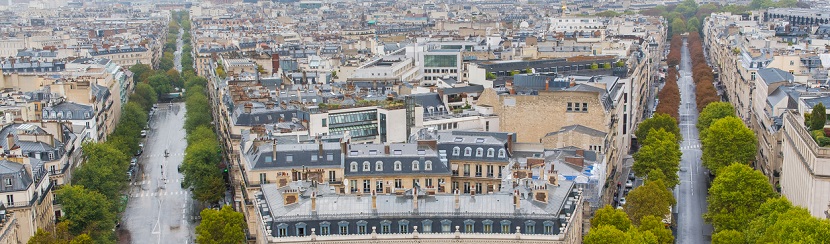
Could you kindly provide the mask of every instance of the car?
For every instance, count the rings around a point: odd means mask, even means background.
[[[155,109],[159,108],[158,107],[158,105],[157,104],[153,104],[152,108]]]
[[[136,156],[140,156],[143,152],[144,145],[142,142],[140,145],[139,143],[139,148],[135,155]]]
[[[619,206],[624,206],[626,204],[626,200],[624,196],[623,198],[621,198],[619,202]]]
[[[631,180],[627,180],[625,184],[625,187],[628,188],[632,188],[633,186],[633,181]]]
[[[131,167],[135,167],[137,164],[138,157],[137,159],[137,157],[133,157],[131,160],[130,165]]]
[[[636,178],[633,172],[630,172],[628,176],[628,179],[633,181],[633,180],[637,179]]]
[[[147,132],[146,130],[142,130],[141,133],[140,132],[142,138],[146,137],[147,136]]]

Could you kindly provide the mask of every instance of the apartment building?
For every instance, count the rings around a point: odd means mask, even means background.
[[[819,146],[810,135],[810,133],[804,125],[803,112],[812,112],[808,107],[797,110],[788,110],[783,116],[782,172],[780,183],[782,195],[795,205],[806,208],[816,218],[827,218],[826,213],[829,209],[830,199],[830,148]]]
[[[90,58],[107,59],[118,65],[128,69],[133,65],[138,64],[144,64],[149,65],[152,67],[154,63],[153,54],[150,49],[143,47],[109,47],[111,48],[92,51],[89,52]]]
[[[38,228],[50,229],[55,220],[52,204],[53,194],[51,190],[54,185],[48,178],[49,174],[44,166],[44,162],[36,158],[13,156],[4,156],[0,161],[0,176],[3,186],[0,190],[0,195],[4,196],[2,203],[7,213],[13,214],[14,218],[15,229],[5,229],[17,233],[16,237],[5,237],[5,232],[2,237],[22,242],[26,242],[34,235]],[[5,150],[10,152],[23,150],[18,146]]]

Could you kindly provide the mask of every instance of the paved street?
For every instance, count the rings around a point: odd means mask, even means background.
[[[183,159],[186,146],[185,133],[183,126],[185,112],[183,103],[174,103],[172,107],[162,103],[151,120],[149,133],[144,143],[144,152],[139,158],[139,171],[134,180],[130,185],[129,192],[130,199],[122,220],[123,227],[130,231],[132,243],[187,243],[192,240],[195,226],[193,202],[188,189],[182,189],[180,183],[183,177],[177,170]],[[164,157],[165,149],[170,153],[168,157]]]
[[[684,39],[682,51],[682,59],[679,72],[681,76],[678,82],[681,95],[680,116],[681,114],[680,128],[683,139],[680,145],[682,153],[679,176],[680,183],[675,190],[675,196],[677,200],[677,210],[678,214],[676,244],[695,244],[711,242],[711,225],[705,223],[702,217],[707,207],[707,186],[708,174],[701,161],[702,153],[696,125],[698,114],[696,107],[694,83],[691,74],[692,66],[687,43]]]
[[[184,30],[180,28],[177,37],[176,47],[176,51],[174,53],[174,65],[176,70],[181,73],[182,69],[181,60],[183,48],[183,43],[182,38]]]

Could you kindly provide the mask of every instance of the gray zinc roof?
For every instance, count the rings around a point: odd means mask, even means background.
[[[794,76],[788,72],[775,68],[762,68],[758,70],[758,75],[768,84],[770,84],[783,81],[790,82],[790,83],[794,81]]]

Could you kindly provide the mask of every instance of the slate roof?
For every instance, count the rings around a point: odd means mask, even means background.
[[[507,149],[508,139],[509,133],[495,132],[460,131],[438,131],[438,149],[445,151],[449,160],[475,161],[498,162],[508,162],[511,156]],[[506,151],[504,157],[497,157],[500,150]],[[493,157],[488,157],[488,152],[491,148],[494,152]],[[481,156],[477,156],[478,149],[482,149],[483,152]],[[456,148],[460,149],[457,155],[453,152]],[[471,152],[468,156],[466,151],[469,148]]]
[[[603,137],[607,135],[607,133],[588,127],[581,125],[572,125],[563,127],[558,131],[550,132],[545,135],[545,137],[552,136],[562,133],[571,132],[575,132],[592,136],[597,137]]]
[[[448,112],[444,103],[441,99],[437,93],[425,93],[423,94],[415,94],[411,95],[411,96],[416,104],[424,108],[423,111],[424,115],[447,114]],[[430,113],[428,107],[433,107],[433,111],[434,112]],[[443,107],[442,112],[439,112],[439,107]]]
[[[233,119],[234,125],[241,126],[252,126],[279,123],[281,118],[284,122],[291,121],[295,117],[302,120],[306,113],[292,106],[288,106],[285,110],[278,105],[273,108],[269,109],[263,104],[258,102],[251,102],[253,107],[250,113],[245,113],[244,105],[238,105],[234,106]]]
[[[250,169],[275,169],[298,168],[304,167],[309,168],[319,168],[342,167],[342,156],[340,143],[324,142],[322,144],[312,143],[301,144],[297,143],[287,144],[277,144],[276,147],[277,154],[276,158],[273,157],[274,147],[273,143],[267,143],[257,146],[252,145],[244,152]],[[320,151],[320,145],[322,145],[322,151]]]
[[[108,99],[110,95],[110,91],[106,87],[95,84],[91,84],[90,90],[91,94],[95,97],[98,102],[102,102],[107,100]]]
[[[63,102],[53,106],[48,106],[43,108],[42,117],[45,119],[56,119],[59,117],[64,120],[87,120],[92,119],[94,115],[94,111],[92,107],[93,106],[80,104],[72,102]],[[61,116],[56,116],[57,112],[61,114]]]
[[[30,158],[29,163],[32,167],[32,170],[35,175],[34,177],[26,171],[24,164],[14,162],[4,159],[0,160],[0,182],[4,182],[0,187],[0,192],[7,192],[22,191],[27,189],[34,182],[35,178],[42,178],[45,174],[42,161],[34,158]],[[7,179],[12,179],[12,185],[10,186],[5,183]]]
[[[6,137],[11,134],[14,138],[14,146],[19,146],[23,154],[32,158],[37,157],[34,155],[39,154],[41,159],[48,159],[48,154],[52,152],[55,159],[60,159],[65,152],[63,146],[64,144],[57,138],[55,138],[52,146],[44,142],[28,141],[20,140],[19,136],[20,130],[26,130],[29,134],[36,135],[49,135],[46,131],[36,125],[28,124],[10,124],[2,129],[0,132],[0,147],[8,154],[11,148],[8,144]],[[63,140],[70,141],[76,136],[73,133],[64,133],[65,139]]]
[[[790,83],[794,81],[794,76],[788,72],[775,68],[762,68],[758,70],[758,74],[761,79],[769,85],[770,84],[783,81],[790,82]]]
[[[442,175],[449,176],[451,172],[445,162],[441,161],[437,152],[430,148],[426,147],[420,147],[416,144],[412,143],[399,143],[397,144],[388,144],[389,150],[389,154],[385,153],[386,145],[376,144],[350,144],[348,147],[344,168],[345,176],[352,176],[391,175],[406,175],[410,174],[423,175]],[[431,169],[427,170],[426,165],[428,161],[431,165]],[[367,162],[369,165],[368,171],[364,166]],[[395,164],[400,164],[400,168],[396,169]],[[357,168],[352,168],[354,163]]]

